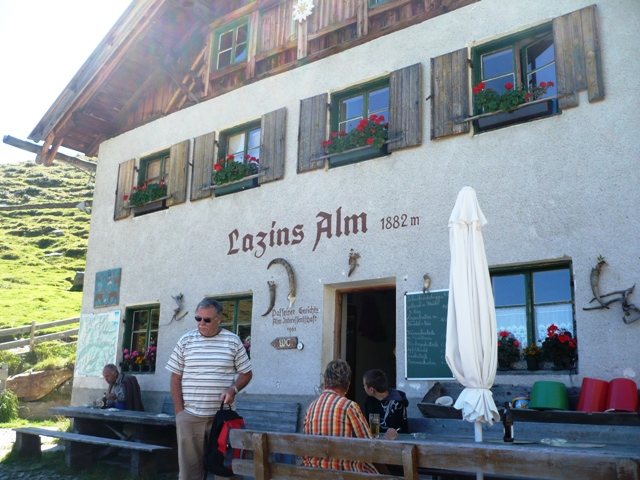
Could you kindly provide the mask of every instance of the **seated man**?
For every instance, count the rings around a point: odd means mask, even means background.
[[[129,410],[144,411],[139,385],[135,376],[126,376],[118,371],[116,365],[112,364],[106,364],[103,369],[103,376],[109,386],[108,390],[105,396],[108,408],[116,408]]]
[[[386,432],[390,429],[395,432],[408,433],[407,407],[409,403],[404,392],[388,387],[388,381],[384,371],[377,369],[373,369],[364,373],[363,382],[365,391],[368,395],[364,405],[364,412],[365,418],[369,418],[369,414],[377,412],[380,416],[380,432]]]
[[[367,424],[357,403],[344,397],[350,386],[351,370],[348,364],[342,360],[334,360],[329,363],[324,374],[324,389],[319,398],[312,402],[307,411],[304,422],[304,433],[313,435],[336,436],[363,438],[373,438]],[[333,458],[304,456],[302,460],[304,466],[372,473],[378,473],[376,467],[370,463]]]

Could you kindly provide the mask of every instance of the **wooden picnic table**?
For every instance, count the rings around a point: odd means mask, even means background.
[[[103,409],[86,406],[71,406],[69,407],[54,407],[50,409],[51,413],[69,418],[73,420],[74,433],[87,436],[109,438],[127,442],[145,443],[169,447],[171,451],[164,451],[158,459],[158,471],[178,471],[177,454],[177,440],[175,426],[175,416],[171,414],[154,412],[144,412],[111,408]],[[114,444],[113,448],[98,450],[99,446],[94,448],[94,458],[99,459],[111,454],[117,446]]]

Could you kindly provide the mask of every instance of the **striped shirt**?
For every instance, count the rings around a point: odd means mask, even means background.
[[[185,411],[200,417],[212,417],[220,408],[220,395],[235,382],[236,373],[247,373],[251,371],[251,363],[242,342],[238,336],[224,329],[220,329],[219,333],[212,337],[205,337],[196,329],[187,333],[180,338],[166,366],[167,370],[182,376],[182,391]]]
[[[332,390],[326,389],[308,408],[304,422],[304,433],[314,435],[365,438],[373,438],[367,424],[357,403],[350,400]],[[326,457],[310,457],[306,456],[301,460],[304,466],[371,473],[378,473],[375,467],[371,464],[366,462],[346,460]]]

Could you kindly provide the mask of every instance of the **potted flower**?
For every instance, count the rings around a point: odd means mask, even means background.
[[[523,356],[527,364],[527,370],[534,371],[539,369],[539,361],[542,357],[542,349],[535,344],[527,346],[523,348]]]
[[[511,364],[520,360],[520,342],[515,338],[513,334],[505,330],[499,332],[497,347],[498,349],[498,361],[499,369],[509,369]]]
[[[143,359],[143,370],[150,371],[155,371],[156,356],[157,350],[157,346],[149,346],[146,352],[144,352]]]
[[[373,114],[368,118],[361,119],[357,126],[348,132],[344,131],[331,132],[329,138],[321,143],[327,153],[331,155],[329,160],[332,167],[354,163],[364,159],[379,157],[387,154],[386,149],[386,142],[388,138],[388,123],[385,122],[385,117]]]
[[[224,158],[214,165],[214,172],[212,177],[215,194],[218,196],[257,186],[258,175],[260,167],[258,158],[249,155],[245,155],[243,161],[236,160],[236,156],[231,154]]]
[[[550,81],[538,84],[532,83],[528,91],[521,88],[517,88],[510,82],[504,85],[505,90],[501,94],[490,88],[486,88],[485,82],[480,82],[472,88],[474,99],[474,106],[477,113],[483,114],[496,113],[493,115],[476,119],[479,129],[495,128],[518,121],[530,120],[551,113],[553,108],[553,101],[539,102],[534,101],[541,99],[547,92],[549,88],[554,86],[554,82]],[[529,105],[525,105],[531,102],[536,102]]]
[[[140,363],[142,362],[142,358],[137,350],[131,351],[125,348],[123,351],[123,360],[121,364],[122,370],[123,372],[130,371],[138,371]],[[140,359],[140,361],[137,360]]]
[[[555,324],[551,324],[547,330],[548,335],[542,343],[542,349],[544,358],[551,360],[554,364],[553,368],[558,370],[563,369],[571,369],[574,365],[577,358],[577,341],[568,330],[559,328]]]
[[[168,196],[166,183],[164,177],[157,183],[149,183],[146,179],[141,186],[137,186],[133,187],[131,194],[123,196],[124,202],[128,201],[130,207],[134,207],[134,214],[147,213],[165,208],[165,201]]]

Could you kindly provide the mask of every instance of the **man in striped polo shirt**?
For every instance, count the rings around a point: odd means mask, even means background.
[[[204,477],[203,461],[206,438],[210,432],[214,417],[222,402],[235,408],[234,400],[237,393],[249,383],[252,377],[251,363],[242,342],[238,336],[220,327],[222,319],[222,305],[214,299],[206,298],[197,305],[195,318],[198,328],[187,333],[180,338],[166,366],[171,373],[171,393],[175,409],[178,446],[179,480],[200,480]]]

